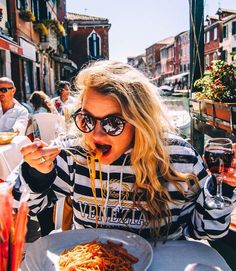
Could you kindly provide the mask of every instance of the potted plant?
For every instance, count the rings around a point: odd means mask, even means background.
[[[39,35],[48,36],[48,29],[44,23],[38,23],[34,25],[34,27],[35,31],[37,31],[41,34]]]
[[[19,16],[25,21],[30,22],[35,22],[36,19],[34,14],[29,10],[22,10],[19,12]]]
[[[217,60],[212,62],[208,71],[204,73],[203,77],[195,81],[194,86],[200,92],[194,93],[194,100],[191,100],[190,104],[193,106],[193,110],[197,111],[203,118],[205,117],[209,123],[219,128],[232,132],[236,121],[236,67],[233,63],[229,64],[222,60]]]
[[[207,99],[218,102],[225,102],[227,103],[236,102],[236,66],[232,64],[228,64],[222,60],[213,61],[208,71],[204,75],[203,77],[195,81],[194,86],[202,92],[196,93],[196,98],[201,99]]]
[[[49,20],[45,20],[44,23],[47,27],[53,30],[57,35],[61,36],[65,36],[65,30],[63,26],[60,22],[59,20],[53,19],[47,19]]]

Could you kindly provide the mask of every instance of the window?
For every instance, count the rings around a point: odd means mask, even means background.
[[[233,47],[232,50],[231,60],[233,61],[236,60],[236,47]]]
[[[209,67],[210,63],[210,59],[209,55],[206,55],[205,61],[206,63],[205,64],[207,69]]]
[[[88,56],[92,58],[97,59],[101,57],[101,39],[98,34],[94,31],[93,31],[88,38]]]
[[[16,0],[16,3],[17,9],[22,10],[27,10],[28,6],[28,1],[26,0]]]
[[[236,21],[232,22],[232,35],[235,35],[236,33]]]
[[[207,31],[205,35],[205,43],[209,43],[210,41],[210,31]]]
[[[44,20],[48,19],[48,10],[47,3],[44,1],[38,1],[39,7],[39,20]]]
[[[213,38],[213,40],[217,40],[217,35],[218,31],[216,30],[218,30],[216,26],[214,29]]]
[[[218,58],[218,53],[216,52],[214,52],[213,56],[213,60],[217,60]]]
[[[206,40],[207,38],[207,43],[211,42],[210,41],[210,31],[208,31],[207,33]]]
[[[37,21],[39,21],[40,17],[39,10],[39,5],[38,0],[32,0],[31,8],[33,13],[34,13],[36,20]]]
[[[209,43],[210,41],[210,31],[207,31],[206,36],[206,43]]]
[[[182,65],[180,65],[180,72],[182,72],[183,68],[182,69]]]
[[[222,60],[227,61],[227,50],[223,50],[222,53]]]
[[[223,28],[223,38],[227,38],[228,36],[228,27],[226,24]]]

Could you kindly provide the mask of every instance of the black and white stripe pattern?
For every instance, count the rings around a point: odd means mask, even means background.
[[[205,205],[205,196],[210,192],[206,190],[206,183],[212,181],[205,170],[202,159],[188,143],[179,137],[168,137],[168,148],[173,168],[184,173],[193,173],[199,178],[199,182],[202,189],[201,193],[192,200],[185,199],[176,189],[173,185],[167,182],[167,188],[172,198],[179,203],[174,204],[170,204],[170,208],[172,216],[172,224],[169,234],[171,238],[177,238],[181,234],[197,239],[211,239],[220,238],[227,234],[229,225],[230,215],[234,204],[222,210],[210,210]],[[73,201],[74,221],[75,228],[88,227],[96,227],[96,212],[95,203],[90,183],[89,172],[87,165],[84,166],[75,164],[71,156],[62,151],[60,155],[57,157],[56,168],[57,175],[51,187],[44,193],[36,193],[31,190],[29,204],[31,215],[35,215],[47,206],[51,206],[54,200],[53,197],[60,198],[70,195]],[[124,154],[119,159],[109,166],[102,165],[102,182],[105,199],[107,196],[106,221],[103,220],[101,208],[98,208],[98,227],[107,227],[131,230],[144,236],[149,237],[149,227],[144,225],[144,217],[139,210],[133,207],[132,196],[132,189],[135,179],[130,162],[128,154]],[[15,190],[16,200],[19,200],[19,191],[23,191],[23,187],[30,189],[22,174],[17,174],[19,188]],[[96,193],[99,206],[101,206],[101,195],[102,191],[100,186],[98,165],[96,165]],[[121,208],[117,208],[119,200],[119,193],[121,196]],[[186,184],[181,183],[185,191],[188,192],[188,188]],[[106,195],[108,182],[109,180],[109,196]],[[121,169],[123,172],[123,177],[120,181]],[[232,204],[236,199],[236,194],[232,199]],[[109,179],[107,181],[108,173],[109,169]],[[122,191],[118,190],[122,187]]]

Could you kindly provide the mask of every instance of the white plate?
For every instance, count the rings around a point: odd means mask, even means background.
[[[135,271],[146,271],[152,262],[153,254],[152,248],[150,244],[143,238],[136,234],[121,230],[105,229],[80,229],[78,230],[66,231],[53,234],[47,236],[39,239],[35,242],[29,245],[26,252],[25,259],[25,265],[29,271],[59,271],[58,262],[59,256],[61,252],[74,246],[84,242],[88,242],[94,240],[98,238],[98,241],[105,242],[108,240],[111,240],[115,242],[122,242],[124,247],[128,250],[129,253],[140,259],[133,267]]]

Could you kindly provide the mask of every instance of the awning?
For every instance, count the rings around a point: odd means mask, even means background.
[[[20,55],[20,56],[23,55],[23,48],[14,42],[1,37],[0,38],[0,49],[8,50],[12,52],[13,53]]]
[[[179,79],[185,76],[189,75],[189,72],[183,72],[185,73],[181,73],[170,77],[168,77],[163,80],[168,81],[172,81],[176,79]]]
[[[155,77],[150,79],[150,81],[160,80],[159,79],[164,75],[159,75]]]
[[[53,59],[57,62],[64,64],[67,64],[71,66],[75,69],[77,69],[77,66],[72,60],[68,59],[53,55],[52,58]]]

